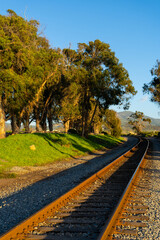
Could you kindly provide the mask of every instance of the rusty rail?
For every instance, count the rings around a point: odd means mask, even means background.
[[[148,150],[149,145],[149,141],[147,139],[147,147],[145,152],[141,159],[141,160],[136,169],[124,192],[119,201],[113,213],[107,221],[102,231],[97,240],[106,240],[117,239],[113,237],[114,230],[116,233],[116,222],[118,222],[118,219],[122,216],[124,208],[125,208],[126,204],[130,201],[130,197],[133,190],[133,186],[135,183],[139,174],[142,170],[142,168],[145,163],[145,156]],[[129,235],[136,235],[136,232],[130,231],[126,232],[122,230],[121,233],[123,236],[123,233]],[[126,224],[130,225],[129,224],[131,225],[131,222],[130,222]],[[135,224],[134,222],[135,226],[137,222],[137,226],[139,226],[138,225],[137,221]],[[140,225],[143,227],[143,224],[139,224]],[[121,224],[122,226],[124,225],[122,224]]]
[[[22,239],[24,239],[23,238],[27,232],[33,230],[34,226],[43,221],[46,217],[53,216],[55,212],[65,205],[70,199],[74,199],[77,195],[85,189],[93,182],[97,179],[101,178],[107,171],[111,169],[119,163],[125,155],[127,155],[133,151],[135,150],[139,143],[138,143],[128,151],[123,154],[118,158],[102,169],[77,186],[48,205],[24,221],[1,236],[0,235],[0,240],[1,240]]]

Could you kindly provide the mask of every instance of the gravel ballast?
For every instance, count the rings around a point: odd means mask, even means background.
[[[128,149],[137,141],[135,138],[130,138],[126,143],[104,153],[102,151],[83,157],[67,161],[58,162],[55,164],[44,167],[44,169],[39,168],[39,171],[35,171],[21,176],[16,179],[12,179],[2,180],[0,184],[0,235],[19,223],[37,211],[69,190],[75,186],[80,182],[111,161]],[[143,228],[138,228],[138,237],[133,238],[127,237],[125,239],[153,240],[160,239],[160,221],[159,217],[160,213],[160,194],[159,196],[160,188],[160,141],[155,138],[150,139],[152,147],[147,157],[147,164],[145,168],[145,176],[148,182],[148,191],[150,191],[151,196],[144,199],[144,203],[148,208],[146,214],[149,218],[148,226]]]
[[[117,224],[116,229],[118,232],[114,231],[116,232],[112,235],[117,239],[126,240],[128,239],[133,240],[159,240],[160,238],[160,193],[160,140],[154,138],[150,138],[150,147],[145,158],[146,160],[145,165],[143,165],[141,174],[138,177],[136,182],[133,186],[133,190],[134,194],[127,203],[131,204],[125,205],[126,211],[123,212],[123,222],[128,224]]]
[[[160,239],[160,140],[158,140],[154,138],[152,138],[151,140],[150,138],[151,144],[151,152],[148,154],[147,159],[147,163],[145,169],[144,176],[144,180],[149,182],[148,183],[148,191],[150,192],[151,196],[147,198],[144,199],[144,203],[147,207],[148,205],[148,210],[146,214],[149,218],[149,221],[147,222],[148,226],[144,228],[139,228],[138,231],[138,238],[135,238],[141,240],[141,239],[150,240],[156,240]]]
[[[137,139],[133,137],[130,137],[127,142],[118,146],[111,150],[109,150],[105,153],[101,151],[78,158],[65,161],[58,162],[43,168],[38,168],[38,170],[22,175],[15,179],[0,180],[0,235],[16,225],[33,214],[37,211],[57,198],[72,188],[98,170],[126,151],[137,142]]]

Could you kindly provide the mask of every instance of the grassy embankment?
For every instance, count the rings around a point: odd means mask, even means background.
[[[7,177],[13,177],[14,175],[9,173],[9,170],[14,166],[37,166],[42,165],[53,162],[57,160],[68,158],[68,159],[78,155],[84,155],[88,153],[88,152],[92,152],[99,149],[110,148],[122,142],[122,138],[115,138],[111,136],[107,135],[90,135],[88,139],[83,138],[77,135],[72,134],[59,134],[55,133],[55,134],[48,133],[44,134],[40,133],[36,133],[34,134],[24,134],[12,135],[4,139],[0,139],[0,178]]]

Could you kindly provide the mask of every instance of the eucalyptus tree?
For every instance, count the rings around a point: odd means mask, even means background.
[[[79,61],[79,56],[75,50],[69,49],[63,49],[63,68],[61,81],[60,88],[59,87],[60,92],[59,93],[61,97],[59,102],[60,104],[60,108],[59,115],[64,124],[65,132],[68,132],[71,122],[74,126],[74,122],[78,120],[80,117],[79,104],[80,100],[81,90],[80,80],[83,76],[81,67],[78,65]]]
[[[37,33],[38,29],[38,22],[33,20],[29,21],[25,20],[21,17],[17,15],[14,11],[8,9],[8,15],[4,16],[0,15],[0,53],[1,57],[0,66],[1,71],[0,72],[0,77],[1,81],[0,92],[1,100],[3,97],[5,105],[2,106],[9,111],[10,117],[14,116],[22,110],[24,104],[27,100],[28,95],[21,90],[27,89],[30,83],[27,74],[28,69],[29,69],[33,62],[34,57],[34,53],[37,42],[38,37]]]
[[[33,74],[31,70],[30,72],[31,78],[38,81],[34,83],[37,84],[36,87],[35,91],[32,98],[31,99],[23,109],[21,113],[21,116],[27,109],[28,113],[32,113],[33,109],[35,114],[34,116],[36,120],[37,128],[38,131],[38,124],[40,123],[44,131],[47,129],[46,124],[47,116],[51,116],[52,108],[52,104],[54,107],[55,91],[55,90],[61,78],[61,64],[60,66],[61,58],[60,49],[44,48],[43,46],[36,54],[35,62],[35,66],[33,69]],[[49,118],[49,123],[50,127],[52,125],[52,121],[50,117]]]
[[[151,95],[151,101],[159,104],[157,105],[160,105],[160,61],[157,61],[157,62],[154,68],[151,69],[151,74],[153,77],[152,81],[148,84],[144,84],[143,89],[144,93],[150,93]]]
[[[81,104],[82,108],[81,112],[82,120],[82,135],[87,136],[93,121],[98,106],[104,107],[102,109],[107,109],[111,105],[116,105],[123,104],[126,109],[129,105],[129,100],[136,92],[129,77],[129,75],[127,71],[115,56],[114,52],[111,51],[109,44],[104,43],[99,40],[95,40],[94,42],[89,42],[89,44],[83,43],[79,43],[78,48],[78,53],[80,57],[81,66],[86,69],[85,75],[82,79],[80,83],[83,90],[81,98]],[[91,109],[91,100],[93,97],[96,101],[93,114],[89,123],[89,113]]]
[[[112,136],[119,137],[121,134],[122,133],[121,122],[116,112],[117,111],[106,109],[103,117],[103,122],[106,127],[110,130]]]
[[[145,123],[149,123],[149,124],[151,123],[151,119],[149,118],[144,117],[144,113],[142,112],[136,111],[136,112],[132,114],[129,116],[129,120],[128,122],[132,127],[132,129],[136,131],[137,134],[140,134],[141,133],[143,128],[145,124]]]
[[[5,107],[11,116],[11,117],[17,113],[22,106],[21,105],[22,102],[18,96],[21,95],[21,91],[19,89],[23,88],[26,80],[27,79],[24,75],[32,61],[33,57],[33,51],[32,51],[35,46],[35,41],[37,37],[37,27],[38,23],[35,21],[27,21],[20,17],[12,10],[8,10],[8,15],[4,16],[0,15],[0,57],[1,55],[0,62],[0,76],[1,82],[0,86],[1,110],[1,115],[4,114]],[[4,137],[4,135],[0,137]],[[25,96],[22,97],[25,98]]]
[[[4,129],[5,109],[12,119],[18,119],[18,122],[23,121],[27,132],[29,130],[29,124],[30,116],[35,105],[37,105],[44,89],[49,81],[55,81],[57,72],[60,55],[58,51],[51,49],[47,39],[43,37],[38,33],[39,23],[35,20],[28,21],[17,15],[13,10],[8,10],[8,15],[4,16],[0,15],[0,64],[0,77],[1,81],[0,88],[0,102],[1,136],[4,137],[5,130]]]
[[[105,112],[102,106],[98,105],[96,108],[96,110],[95,112],[96,101],[93,97],[91,100],[91,109],[89,113],[89,119],[88,119],[90,123],[92,120],[92,125],[91,123],[90,128],[89,130],[95,134],[99,134],[102,129],[103,119],[104,112]],[[94,115],[94,120],[93,117],[93,113]]]

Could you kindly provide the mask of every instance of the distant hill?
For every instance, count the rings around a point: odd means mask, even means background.
[[[126,133],[133,131],[131,127],[128,123],[128,117],[132,114],[134,113],[130,111],[121,111],[123,112],[119,112],[117,113],[121,121],[121,125],[122,125],[123,132],[128,132]],[[143,130],[144,131],[154,131],[152,130],[160,131],[160,119],[151,118],[152,117],[146,116],[145,117],[145,118],[149,118],[151,119],[151,124],[146,126]]]
[[[6,131],[11,131],[11,127],[10,123],[5,123],[5,127]]]

